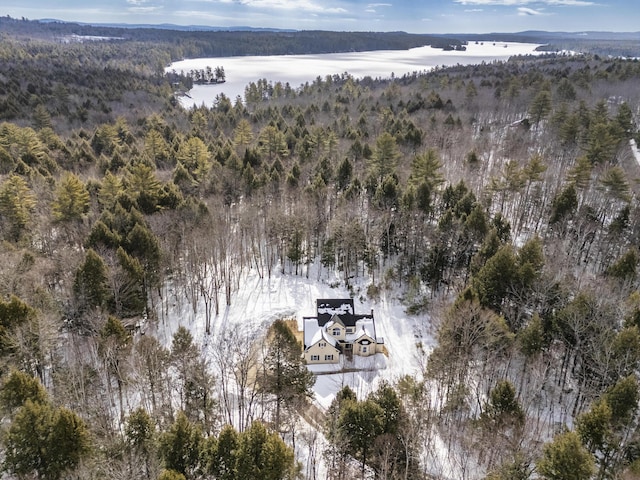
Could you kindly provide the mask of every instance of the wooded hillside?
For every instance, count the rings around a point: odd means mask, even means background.
[[[346,388],[338,394],[322,429],[329,443],[325,453],[328,478],[344,478],[348,471],[390,479],[438,476],[431,462],[436,443],[444,443],[461,478],[522,479],[537,478],[621,478],[640,469],[637,378],[640,349],[638,162],[629,141],[638,141],[640,61],[587,55],[530,57],[378,81],[341,75],[318,78],[297,90],[264,80],[248,86],[244,104],[221,96],[214,107],[183,110],[173,95],[175,81],[188,85],[189,78],[164,76],[163,68],[177,53],[168,45],[137,40],[65,44],[4,33],[0,45],[0,364],[4,470],[17,477],[72,478],[214,478],[237,479],[295,478],[300,468],[292,450],[312,382],[296,355],[295,341],[284,324],[276,321],[259,349],[244,332],[234,332],[219,345],[220,358],[206,358],[187,329],[180,329],[169,346],[136,331],[136,325],[157,321],[164,305],[178,297],[194,307],[204,301],[207,325],[229,303],[249,270],[263,277],[337,271],[350,291],[374,300],[385,290],[399,293],[408,312],[437,326],[437,343],[420,376],[403,378],[360,399]]]

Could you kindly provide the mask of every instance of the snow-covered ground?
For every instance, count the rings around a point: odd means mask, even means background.
[[[205,302],[199,301],[195,312],[183,291],[167,287],[161,305],[157,305],[158,321],[147,324],[144,333],[154,335],[164,345],[170,349],[173,334],[181,325],[190,330],[197,344],[202,345],[203,353],[215,363],[215,351],[231,328],[243,333],[248,328],[256,330],[256,338],[260,340],[271,324],[278,318],[295,318],[301,331],[303,323],[302,317],[316,315],[316,299],[321,298],[350,298],[349,291],[336,275],[324,272],[320,279],[312,267],[308,278],[304,275],[282,274],[279,270],[274,272],[271,279],[259,277],[255,268],[244,273],[230,305],[221,307],[220,314],[212,320],[211,335],[205,332]],[[315,404],[321,410],[328,408],[336,393],[345,385],[350,386],[362,400],[383,381],[393,382],[406,374],[420,378],[421,366],[434,345],[431,320],[428,315],[411,316],[407,314],[396,294],[386,292],[376,301],[365,298],[366,284],[355,286],[354,308],[356,313],[369,312],[372,308],[376,324],[376,334],[383,337],[389,355],[379,354],[366,358],[356,356],[346,372],[334,371],[342,365],[317,365],[309,368],[317,375],[314,390]],[[321,430],[300,419],[296,454],[309,478],[326,478],[326,466],[321,453],[329,446]],[[437,472],[444,478],[456,478],[455,469],[448,447],[436,439],[429,457],[425,459],[429,471]]]
[[[203,301],[199,304],[195,312],[181,291],[169,291],[160,310],[158,323],[149,326],[147,332],[156,336],[163,345],[170,346],[172,337],[179,326],[184,326],[190,330],[196,342],[203,345],[205,352],[216,347],[216,338],[229,329],[255,328],[257,338],[264,334],[272,322],[279,318],[295,318],[302,331],[302,317],[315,315],[316,298],[349,298],[349,291],[334,278],[317,279],[317,274],[313,273],[308,277],[274,272],[272,279],[260,278],[255,270],[251,270],[240,280],[240,288],[234,295],[230,306],[222,306],[220,314],[212,320],[212,328],[210,336],[205,333],[205,311]],[[367,358],[354,356],[354,364],[347,365],[349,373],[331,372],[336,366],[314,366],[313,370],[317,375],[314,389],[316,401],[321,408],[327,408],[338,390],[348,384],[362,398],[378,385],[381,380],[393,381],[404,375],[416,375],[420,370],[421,360],[434,344],[430,333],[430,319],[427,315],[413,316],[407,315],[399,300],[389,292],[376,302],[359,295],[354,298],[355,312],[367,312],[373,309],[377,333],[384,338],[388,356],[380,354]]]
[[[323,79],[328,75],[342,74],[346,72],[356,78],[368,76],[375,78],[389,78],[393,75],[398,77],[415,72],[424,72],[440,66],[468,65],[497,60],[505,60],[514,55],[539,54],[535,51],[539,44],[500,42],[487,41],[481,42],[473,42],[466,46],[466,51],[446,51],[427,46],[404,50],[305,55],[255,56],[188,59],[176,62],[167,67],[165,71],[187,72],[220,66],[224,68],[226,75],[226,83],[211,85],[196,85],[189,93],[189,97],[181,97],[181,103],[186,108],[204,104],[210,107],[214,102],[216,96],[222,93],[233,101],[239,96],[244,99],[244,90],[249,83],[264,79],[270,82],[288,84],[295,89],[307,82],[311,83],[319,76]]]
[[[630,139],[630,146],[636,160],[639,166],[640,166],[640,151],[634,139]]]

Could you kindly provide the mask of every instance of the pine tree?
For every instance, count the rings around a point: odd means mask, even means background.
[[[188,171],[196,181],[200,182],[207,176],[213,165],[212,156],[206,144],[199,137],[192,137],[181,144],[177,154],[177,159]]]
[[[93,308],[105,306],[109,298],[108,275],[107,267],[102,258],[91,248],[87,250],[84,263],[80,266],[76,272],[73,288],[74,294],[82,309],[87,308]]]
[[[98,200],[104,209],[112,209],[116,204],[118,197],[124,193],[122,181],[120,177],[114,175],[109,171],[107,171],[103,178],[98,194]]]
[[[48,480],[56,480],[62,477],[65,472],[73,470],[84,457],[88,454],[90,445],[88,429],[83,421],[74,413],[64,408],[55,408],[47,403],[37,403],[27,400],[23,407],[16,413],[4,441],[5,445],[5,456],[3,464],[3,468],[10,473],[21,476],[35,474],[40,478]]]
[[[84,214],[88,212],[89,208],[89,194],[83,182],[75,175],[71,173],[67,173],[61,180],[57,187],[56,198],[53,203],[52,207],[54,219],[61,222],[66,222],[74,220],[80,220]]]
[[[412,162],[410,178],[408,183],[416,187],[425,182],[431,191],[432,191],[439,187],[444,181],[441,171],[440,171],[443,165],[437,153],[434,149],[429,149],[424,153],[416,156]]]
[[[395,173],[397,160],[400,156],[395,137],[387,132],[385,132],[377,138],[375,150],[370,162],[370,172],[377,185],[381,183],[386,177]]]
[[[552,105],[552,99],[551,95],[549,91],[545,89],[539,91],[533,99],[529,107],[529,112],[532,118],[533,123],[537,125],[540,121],[546,118],[551,111]]]
[[[262,389],[267,393],[274,395],[276,404],[274,421],[277,432],[281,425],[281,414],[283,407],[294,407],[311,395],[311,388],[315,380],[311,372],[307,369],[302,360],[302,349],[299,343],[284,320],[280,319],[274,322],[270,328],[267,336],[268,340],[267,352],[264,361],[264,377],[262,381]]]
[[[8,179],[4,181],[0,187],[0,219],[5,226],[5,238],[11,241],[18,241],[30,225],[36,205],[36,198],[29,188],[23,178],[17,175],[11,175]]]
[[[144,463],[144,475],[148,478],[150,477],[151,467],[157,453],[156,432],[154,421],[144,409],[141,407],[132,412],[127,419],[125,426],[125,437],[132,457],[131,464],[142,459]]]
[[[233,141],[236,146],[245,148],[249,146],[253,139],[253,134],[250,123],[245,119],[241,119],[238,123],[234,131],[234,136]]]
[[[276,432],[268,432],[263,424],[255,421],[252,426],[240,435],[236,452],[236,478],[246,480],[294,480],[298,469],[294,457],[293,451],[282,440]]]
[[[377,403],[372,400],[366,400],[362,402],[346,402],[343,408],[341,408],[338,427],[346,444],[347,451],[352,455],[360,459],[362,472],[364,473],[367,463],[370,459],[369,455],[373,446],[375,439],[384,432],[384,410]]]
[[[43,386],[37,379],[26,373],[14,369],[9,375],[0,389],[0,402],[5,410],[11,412],[23,406],[28,401],[35,403],[46,403],[48,399],[47,393]]]
[[[206,472],[218,480],[237,480],[237,475],[236,471],[237,467],[236,455],[238,454],[239,436],[237,431],[228,424],[222,428],[217,438],[213,436],[209,438],[209,442],[206,454],[207,461]]]
[[[537,461],[537,470],[541,477],[548,480],[589,480],[595,471],[593,456],[581,445],[579,436],[574,432],[567,432],[558,435],[549,443],[544,446],[542,457]]]
[[[37,311],[24,302],[19,298],[12,294],[8,301],[4,301],[0,300],[0,357],[13,354],[16,347],[14,334],[17,329],[34,319],[37,315]]]
[[[200,469],[201,453],[204,439],[199,427],[189,421],[184,412],[179,412],[176,419],[167,432],[161,435],[160,440],[160,453],[166,469],[175,471],[183,475],[187,478],[191,478]]]
[[[148,159],[155,165],[164,165],[169,159],[171,151],[166,141],[160,132],[155,129],[150,129],[145,136],[144,151]]]

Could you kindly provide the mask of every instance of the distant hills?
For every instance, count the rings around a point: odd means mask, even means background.
[[[601,40],[610,41],[640,41],[640,32],[619,32],[597,31],[567,32],[558,32],[540,31],[530,30],[532,31],[512,32],[514,33],[502,32],[484,33],[480,34],[474,33],[459,33],[445,34],[444,36],[453,38],[469,40],[481,40],[494,39],[498,41],[509,41],[515,39],[525,39],[528,41],[532,39],[557,40],[584,40],[597,41]]]
[[[477,41],[492,41],[536,43],[544,46],[539,48],[550,52],[569,51],[619,57],[640,57],[640,32],[605,32],[599,31],[569,32],[527,31],[518,32],[427,34],[413,34],[405,32],[321,31],[266,28],[246,26],[223,27],[219,26],[162,24],[95,23],[68,22],[55,19],[42,19],[38,20],[16,19],[0,16],[0,30],[21,37],[55,40],[78,36],[108,37],[126,41],[151,41],[171,46],[173,58],[204,56],[270,55],[285,54],[307,54],[386,50],[400,50],[427,45],[447,50],[461,49],[465,43]]]
[[[168,30],[188,32],[195,32],[199,31],[206,32],[231,31],[250,32],[294,32],[298,30],[290,29],[266,28],[246,26],[231,26],[227,27],[199,25],[181,25],[164,23],[162,24],[139,24],[117,23],[100,23],[78,22],[68,22],[56,19],[39,19],[38,22],[48,24],[52,23],[67,24],[73,24],[87,26],[112,28],[123,29],[153,29]]]
[[[429,35],[468,40],[480,40],[495,39],[499,41],[507,41],[506,38],[567,39],[614,40],[640,40],[640,31],[632,32],[591,31],[571,32],[530,30],[519,32],[466,33],[433,34]],[[72,24],[97,27],[135,29],[155,29],[191,32],[215,32],[226,31],[255,32],[299,32],[299,29],[286,29],[255,27],[242,25],[234,26],[182,25],[168,23],[158,24],[99,23],[83,22],[71,22],[55,19],[38,19],[39,23],[47,23]],[[383,33],[406,34],[406,32],[398,31]]]

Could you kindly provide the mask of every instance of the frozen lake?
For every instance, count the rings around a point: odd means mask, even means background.
[[[180,102],[186,107],[204,104],[211,107],[216,96],[223,93],[234,102],[238,95],[243,99],[245,87],[251,82],[263,79],[273,83],[279,82],[288,83],[294,89],[321,76],[348,73],[357,78],[368,76],[375,78],[388,78],[414,72],[423,72],[438,66],[467,65],[498,60],[505,60],[514,55],[535,54],[536,44],[485,41],[481,43],[470,43],[465,51],[445,51],[427,46],[404,50],[305,55],[259,56],[225,57],[188,59],[176,62],[167,67],[166,71],[186,72],[219,66],[224,68],[226,75],[226,83],[214,85],[197,85],[188,93],[192,98],[182,97]]]

